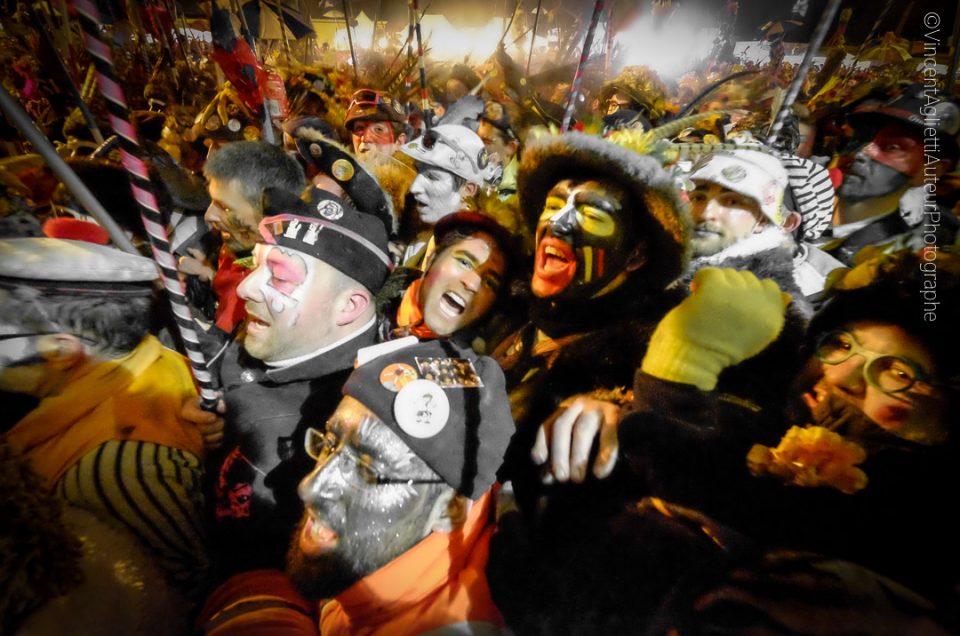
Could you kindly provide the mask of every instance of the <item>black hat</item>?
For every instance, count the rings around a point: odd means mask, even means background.
[[[264,218],[260,224],[260,232],[265,242],[290,248],[323,261],[363,285],[374,294],[379,290],[391,269],[386,228],[377,217],[357,211],[345,201],[329,192],[315,188],[309,189],[305,196],[310,197],[307,202],[282,188],[266,188],[263,195]]]
[[[493,359],[445,340],[418,342],[410,336],[411,345],[398,350],[394,341],[363,350],[357,356],[384,348],[391,351],[361,365],[352,373],[343,388],[343,393],[355,398],[372,411],[442,478],[459,492],[472,499],[480,497],[494,482],[509,441],[515,429],[501,369]]]
[[[958,155],[957,135],[960,130],[960,108],[952,101],[939,99],[935,92],[919,84],[904,86],[899,95],[885,102],[871,100],[855,108],[849,117],[850,123],[855,126],[861,123],[878,123],[885,119],[892,119],[902,122],[915,129],[918,135],[926,136],[926,129],[933,129],[940,142],[945,158],[956,159]]]
[[[823,334],[855,321],[875,321],[897,325],[924,344],[933,358],[942,379],[956,385],[960,380],[960,335],[956,332],[960,320],[960,254],[944,249],[913,252],[907,249],[888,254],[875,247],[867,247],[858,254],[856,267],[836,269],[829,277],[824,295],[829,300],[810,322],[808,334],[812,343]]]
[[[298,152],[303,159],[336,181],[359,211],[380,218],[391,235],[395,235],[398,229],[398,222],[391,199],[381,187],[376,179],[355,157],[347,148],[333,140],[332,136],[325,136],[322,128],[302,125],[295,129],[294,135]]]

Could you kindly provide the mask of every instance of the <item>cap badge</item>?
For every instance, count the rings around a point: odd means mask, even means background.
[[[337,202],[330,200],[322,200],[317,205],[317,212],[324,218],[333,221],[340,219],[343,215],[343,207]]]
[[[355,172],[354,166],[347,159],[338,159],[331,165],[331,173],[334,178],[339,181],[349,181],[354,176]]]
[[[441,387],[434,382],[423,379],[416,379],[405,385],[396,396],[393,408],[395,418],[400,429],[413,438],[426,439],[435,436],[443,429],[449,418],[450,412],[449,400]]]
[[[430,358],[414,357],[421,376],[425,379],[435,382],[442,388],[446,389],[459,388],[479,388],[484,386],[483,382],[476,370],[471,360],[464,358]]]
[[[722,176],[734,183],[741,181],[747,176],[747,171],[743,166],[737,165],[731,165],[723,168],[721,171]]]
[[[393,363],[386,366],[380,373],[379,380],[382,386],[387,389],[394,392],[398,392],[403,389],[406,385],[415,380],[419,377],[415,369],[410,365],[403,363]]]

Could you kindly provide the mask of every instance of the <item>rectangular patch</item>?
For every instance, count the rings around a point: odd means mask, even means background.
[[[472,362],[468,359],[456,358],[427,358],[415,357],[416,362],[421,378],[433,381],[443,388],[475,388],[484,387],[483,383]]]

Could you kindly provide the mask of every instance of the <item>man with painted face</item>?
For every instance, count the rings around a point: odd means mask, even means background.
[[[407,245],[401,262],[406,265],[416,266],[422,262],[434,225],[443,217],[468,207],[469,200],[475,196],[492,175],[493,167],[489,164],[484,143],[478,135],[464,126],[453,124],[442,124],[434,127],[416,140],[402,147],[400,151],[416,160],[418,173],[409,190],[416,203],[417,218],[414,235]]]
[[[311,431],[306,440],[310,454],[317,460],[314,470],[301,482],[299,491],[305,505],[305,516],[292,540],[287,572],[308,599],[333,599],[322,606],[320,620],[321,634],[414,634],[425,633],[501,633],[502,618],[490,598],[485,575],[487,547],[494,530],[492,517],[495,495],[491,487],[513,429],[502,372],[493,360],[447,342],[435,340],[393,350],[358,367],[343,387],[344,397],[323,430]],[[395,349],[393,342],[378,346]]]
[[[236,294],[236,288],[251,269],[243,264],[259,239],[258,224],[263,215],[261,200],[263,190],[269,186],[300,192],[306,185],[303,171],[295,159],[276,146],[265,141],[241,141],[223,145],[206,160],[204,170],[211,202],[204,216],[205,221],[212,231],[219,234],[222,241],[216,272],[205,261],[204,255],[195,250],[180,259],[179,270],[185,274],[198,276],[202,281],[209,280],[218,302],[215,314],[215,326],[229,334],[244,318],[243,304]]]
[[[527,146],[519,171],[521,209],[528,218],[537,219],[530,322],[503,342],[493,354],[505,370],[514,417],[519,427],[508,464],[521,472],[511,475],[521,499],[534,495],[539,480],[529,459],[535,439],[561,408],[607,431],[619,418],[618,402],[622,404],[652,327],[682,294],[664,290],[684,269],[690,223],[671,179],[654,159],[640,155],[613,142],[576,133],[541,138]],[[577,473],[571,477],[580,482],[586,475]]]
[[[388,275],[390,261],[386,252],[387,228],[379,217],[361,213],[328,192],[310,189],[308,202],[280,189],[267,189],[264,200],[265,218],[260,224],[261,238],[254,251],[255,268],[237,289],[249,316],[239,341],[225,348],[219,370],[225,398],[226,423],[219,440],[222,447],[208,464],[215,535],[220,567],[224,575],[264,568],[280,569],[289,536],[303,509],[296,495],[296,485],[313,464],[302,448],[308,423],[334,411],[336,394],[352,368],[357,350],[376,341],[376,320],[372,296]],[[185,408],[184,417],[210,423],[214,416]],[[224,598],[219,595],[208,604],[208,616]]]
[[[407,142],[406,125],[406,115],[403,105],[387,93],[371,89],[360,89],[353,94],[343,123],[351,135],[354,152],[359,159],[364,162],[371,158],[373,153],[391,155]]]
[[[850,117],[853,133],[849,152],[839,157],[844,179],[837,189],[839,204],[835,212],[831,239],[822,248],[845,263],[852,264],[853,255],[864,246],[885,243],[912,230],[898,212],[900,199],[908,189],[930,183],[950,170],[958,155],[956,136],[960,129],[960,110],[953,102],[943,101],[930,104],[922,86],[912,85],[904,88],[899,96],[884,103],[871,102],[854,110]],[[932,200],[924,208],[923,222],[913,231],[935,236],[939,245],[952,243],[960,223],[949,211],[938,209]],[[913,241],[919,248],[926,236]],[[940,160],[932,164],[926,158],[934,156]]]
[[[436,250],[429,257],[422,276],[409,285],[403,293],[395,314],[391,336],[412,334],[422,339],[431,338],[463,337],[468,333],[477,333],[472,328],[489,316],[506,287],[519,259],[520,241],[515,237],[519,230],[516,226],[520,221],[511,215],[496,215],[485,209],[477,212],[459,212],[443,218],[435,227]]]

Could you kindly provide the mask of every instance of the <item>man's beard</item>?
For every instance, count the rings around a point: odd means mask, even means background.
[[[299,546],[299,538],[306,522],[302,519],[293,536],[286,560],[286,573],[297,589],[305,598],[312,600],[331,598],[339,594],[365,576],[355,571],[338,553],[334,552],[317,557],[311,557],[302,553]]]
[[[843,182],[837,190],[838,197],[844,202],[853,203],[884,196],[904,189],[910,180],[909,176],[861,154],[857,156],[852,165],[845,171]]]

